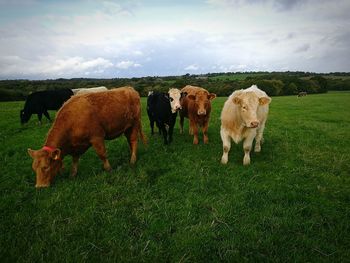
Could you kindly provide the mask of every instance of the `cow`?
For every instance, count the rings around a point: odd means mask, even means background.
[[[20,112],[20,116],[21,124],[27,123],[30,119],[32,114],[38,114],[39,123],[41,123],[43,113],[47,119],[51,121],[51,119],[48,113],[48,110],[58,110],[63,104],[66,101],[73,95],[72,89],[60,89],[58,90],[50,90],[34,92],[28,95],[24,107]]]
[[[207,132],[209,123],[211,108],[211,101],[216,98],[216,94],[210,93],[206,90],[202,88],[188,85],[181,89],[182,93],[188,94],[181,99],[181,106],[182,108],[180,112],[180,133],[183,133],[183,126],[185,117],[189,119],[189,134],[194,135],[193,144],[198,144],[198,127],[202,128],[203,136],[203,140],[206,145],[209,142]]]
[[[173,129],[176,121],[177,116],[177,112],[181,109],[180,98],[184,95],[177,89],[172,88],[167,93],[153,92],[149,92],[147,100],[147,113],[149,118],[152,136],[154,133],[154,123],[156,123],[160,134],[163,133],[164,141],[165,145],[172,142]]]
[[[104,86],[100,86],[100,87],[84,88],[72,89],[72,90],[75,96],[76,95],[80,95],[90,93],[94,93],[103,91],[107,91],[108,89]]]
[[[271,99],[265,92],[259,89],[256,85],[253,85],[249,88],[234,91],[228,98],[223,107],[221,114],[221,128],[220,132],[223,145],[223,154],[221,160],[221,164],[227,164],[228,160],[228,155],[231,145],[231,139],[237,144],[242,140],[244,140],[243,147],[245,154],[243,160],[244,165],[250,165],[250,153],[253,141],[255,137],[255,145],[254,152],[261,152],[261,143],[263,139],[263,134],[269,110],[269,106]]]
[[[304,92],[299,92],[297,97],[307,96],[307,92],[303,91]]]
[[[48,133],[44,147],[38,150],[28,149],[28,153],[33,159],[32,167],[36,174],[36,187],[48,187],[62,166],[63,158],[67,155],[72,155],[72,163],[71,176],[75,177],[78,170],[78,162],[81,155],[91,146],[94,148],[99,158],[102,160],[105,171],[111,171],[111,166],[107,158],[106,150],[104,140],[111,140],[124,134],[126,136],[131,152],[130,164],[136,163],[136,157],[138,138],[140,136],[143,142],[146,143],[141,124],[141,107],[139,94],[131,87],[122,87],[103,92],[74,96],[68,101],[63,106],[58,112],[54,122]]]

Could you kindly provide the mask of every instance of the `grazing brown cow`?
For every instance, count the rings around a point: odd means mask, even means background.
[[[211,108],[211,101],[217,96],[213,93],[210,93],[206,90],[202,88],[188,85],[181,90],[181,92],[188,95],[181,99],[181,104],[182,108],[180,112],[180,133],[183,133],[183,129],[184,117],[189,118],[189,133],[194,135],[193,144],[198,144],[198,127],[202,127],[203,136],[203,140],[206,145],[208,142],[208,137],[207,133],[210,116]]]
[[[28,153],[33,159],[32,167],[36,174],[36,187],[48,187],[62,166],[62,160],[67,155],[71,155],[73,159],[71,175],[76,177],[79,157],[91,146],[93,146],[97,154],[103,162],[104,169],[108,171],[112,169],[107,158],[104,140],[111,140],[125,133],[131,150],[131,156],[130,163],[135,163],[137,147],[138,135],[145,142],[141,124],[141,113],[140,96],[132,87],[124,87],[102,92],[86,94],[78,96],[74,96],[64,104],[57,114],[54,124],[48,133],[44,148],[35,151],[28,148]]]

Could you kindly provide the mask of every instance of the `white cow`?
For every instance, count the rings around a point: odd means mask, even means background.
[[[99,86],[101,87],[86,88],[72,89],[72,90],[75,96],[76,95],[80,95],[90,93],[94,93],[103,91],[107,91],[108,89],[104,86]]]
[[[231,138],[236,144],[244,139],[243,148],[245,153],[243,161],[244,165],[250,165],[250,153],[254,137],[256,141],[254,151],[259,153],[261,150],[261,143],[269,109],[269,103],[271,102],[271,98],[263,91],[259,89],[255,84],[249,88],[235,91],[231,94],[225,103],[221,115],[221,128],[220,132],[223,144],[223,153],[221,161],[222,165],[228,163],[228,155],[231,145]]]

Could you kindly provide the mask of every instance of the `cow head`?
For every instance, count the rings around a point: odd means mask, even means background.
[[[55,149],[48,147],[44,147],[40,150],[36,150],[28,149],[29,154],[33,159],[32,168],[36,174],[36,183],[35,187],[39,188],[42,187],[49,187],[54,178],[62,167],[61,153],[60,149]]]
[[[187,96],[189,99],[194,101],[196,106],[198,116],[199,115],[206,115],[207,113],[208,106],[210,105],[211,101],[212,100],[216,98],[216,94],[212,93],[208,93],[207,91],[199,92],[198,92],[194,95],[195,94],[191,94]]]
[[[178,89],[173,88],[169,90],[167,95],[169,99],[172,113],[174,113],[181,109],[180,98],[181,100],[182,94]]]
[[[272,98],[268,97],[260,97],[260,98],[253,92],[238,92],[232,99],[233,103],[237,105],[239,108],[240,115],[242,120],[245,127],[252,128],[256,128],[260,125],[257,115],[257,111],[259,106],[262,105],[266,105],[270,103]]]
[[[30,118],[30,115],[23,110],[20,111],[20,116],[21,124],[24,124],[28,122]]]

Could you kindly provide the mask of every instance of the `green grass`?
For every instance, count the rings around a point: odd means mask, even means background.
[[[143,128],[149,139],[148,148],[140,144],[136,167],[128,165],[129,151],[124,137],[108,142],[107,147],[113,171],[109,173],[103,172],[102,164],[91,148],[81,159],[77,179],[69,178],[70,158],[65,159],[66,171],[58,177],[50,188],[38,190],[34,188],[35,176],[31,169],[31,160],[27,153],[28,146],[35,149],[41,148],[50,125],[47,121],[41,126],[37,125],[36,115],[24,128],[19,125],[19,111],[24,102],[0,103],[0,155],[1,165],[0,188],[1,197],[0,240],[0,262],[79,262],[83,261],[136,262],[239,262],[244,261],[265,262],[269,261],[284,262],[335,262],[348,261],[350,257],[350,130],[349,91],[302,97],[273,97],[262,153],[251,155],[252,164],[248,167],[242,167],[243,154],[242,145],[233,145],[227,166],[220,165],[222,150],[219,114],[226,98],[218,98],[214,101],[209,133],[209,145],[192,146],[192,138],[188,134],[180,135],[177,122],[174,134],[174,143],[169,146],[163,146],[163,139],[157,135],[151,137],[143,100]]]

